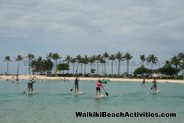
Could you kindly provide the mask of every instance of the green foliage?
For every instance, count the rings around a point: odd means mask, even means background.
[[[139,57],[142,63],[142,66],[144,66],[144,61],[145,63],[146,59],[145,55],[140,55],[140,57]]]
[[[177,74],[180,70],[171,66],[166,66],[166,65],[158,69],[159,72],[163,74],[172,76]]]
[[[13,60],[10,59],[10,56],[5,56],[4,62],[5,60],[7,63],[7,72],[5,73],[9,74],[9,62]]]
[[[30,74],[30,69],[35,72],[37,72],[43,74],[47,72],[47,73],[52,74],[54,70],[56,76],[57,70],[63,71],[68,70],[68,72],[66,75],[70,74],[74,76],[75,71],[76,71],[76,75],[79,75],[78,70],[80,67],[81,69],[81,73],[80,71],[81,76],[89,76],[88,73],[93,73],[94,77],[98,77],[104,74],[104,72],[106,76],[114,77],[118,77],[122,76],[121,71],[121,70],[125,69],[120,67],[122,67],[121,62],[125,60],[126,61],[127,69],[127,75],[129,72],[129,60],[131,60],[133,56],[127,52],[126,52],[124,56],[120,51],[115,54],[109,54],[106,52],[103,54],[98,54],[90,56],[86,55],[82,57],[80,54],[76,56],[72,57],[68,55],[63,62],[68,62],[66,63],[68,64],[64,63],[58,65],[58,60],[62,57],[57,53],[52,53],[52,52],[47,55],[46,59],[42,59],[42,57],[35,58],[33,54],[28,54],[25,58],[28,58],[29,62],[29,72]],[[160,62],[158,62],[158,58],[153,54],[152,54],[147,57],[146,58],[144,54],[139,57],[141,61],[141,66],[136,69],[135,68],[134,74],[153,73],[153,72],[158,73],[160,73],[171,76],[175,78],[176,78],[178,72],[182,70],[182,76],[180,77],[184,77],[184,52],[182,52],[177,55],[174,55],[173,57],[166,61],[166,64],[160,68],[155,70],[153,70],[153,66]],[[23,61],[24,56],[23,58],[20,54],[15,59],[18,63],[17,71],[17,75],[18,75],[19,69],[19,62]],[[10,56],[6,56],[3,60],[7,62],[7,74],[8,72],[8,62],[11,61]],[[150,69],[149,69],[145,67],[144,66],[144,62],[150,63],[151,67]],[[114,65],[118,65],[117,68],[118,69],[117,74],[113,74],[114,66]],[[111,74],[106,73],[106,66],[109,67],[110,65],[111,69]],[[71,74],[69,70],[69,65],[72,64],[73,74]],[[114,62],[115,61],[119,64],[115,64]],[[84,69],[82,68],[83,66],[84,64]],[[97,73],[94,75],[95,71]],[[100,65],[102,66],[100,69]]]
[[[155,64],[156,65],[158,61],[158,58],[153,54],[152,54],[148,56],[147,59],[147,63],[150,63],[151,64],[151,68],[153,71],[153,65]]]
[[[49,59],[45,60],[44,59],[43,67],[44,65],[44,70],[50,72],[52,70],[53,66],[53,62]]]
[[[11,61],[10,56],[5,56],[5,57],[4,61],[8,61],[7,62]]]
[[[144,66],[140,66],[142,67],[138,67],[136,70],[135,68],[134,75],[138,74],[151,73],[151,70],[147,68],[144,67]]]
[[[43,59],[41,58],[43,57],[38,57],[38,58],[33,60],[31,64],[32,70],[34,72],[39,72],[41,74],[45,73],[43,72],[52,73],[50,71],[52,70],[53,66],[53,61],[52,63],[51,59],[45,59],[47,60]]]
[[[91,69],[91,71],[90,69],[91,73],[93,73],[94,74],[96,70],[97,69]]]
[[[15,58],[16,62],[17,60],[18,62],[23,60],[23,57],[20,55],[19,55]]]
[[[57,70],[61,71],[68,70],[69,70],[69,64],[67,63],[62,63],[57,65]]]

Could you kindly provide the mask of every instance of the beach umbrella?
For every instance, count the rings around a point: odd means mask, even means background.
[[[145,77],[149,74],[144,73],[143,76],[145,76]]]
[[[156,78],[157,76],[158,78],[158,75],[154,73],[153,75],[152,73],[152,77]]]

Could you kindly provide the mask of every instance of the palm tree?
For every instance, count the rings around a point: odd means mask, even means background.
[[[94,55],[90,57],[89,57],[88,61],[90,64],[90,73],[93,74],[95,73],[94,65],[96,58],[96,56]],[[91,74],[91,76],[92,76],[92,75]]]
[[[38,58],[33,60],[32,62],[33,72],[40,72],[38,73],[43,74],[41,73],[47,71],[47,69],[51,69],[49,65],[50,64],[52,64],[51,60],[47,59],[47,61],[42,59],[42,58],[40,55]],[[46,66],[47,65],[49,66]]]
[[[50,65],[47,67],[52,69],[48,69],[48,73],[50,74],[52,70],[53,65],[52,58],[53,53],[51,51],[47,56],[46,58],[48,62],[49,60],[48,64],[49,63],[48,65]],[[52,62],[52,63],[51,64],[51,62]],[[52,66],[51,67],[51,65],[52,65]]]
[[[171,59],[170,63],[173,65],[175,65],[175,67],[177,70],[180,63],[180,60],[177,56],[173,56]]]
[[[112,54],[109,56],[109,60],[111,60],[111,76],[113,76],[113,67],[114,61],[116,58],[114,54]]]
[[[178,56],[178,57],[180,61],[180,68],[182,71],[182,76],[184,80],[184,51],[183,53],[179,53]]]
[[[125,60],[124,59],[124,57],[122,53],[121,52],[117,52],[116,57],[116,58],[118,61],[118,75],[120,75],[120,71],[121,61]]]
[[[37,57],[39,58],[34,59],[32,63],[34,73],[35,72],[40,72],[41,75],[42,67],[42,57]]]
[[[102,56],[100,54],[96,56],[97,68],[97,76],[99,73],[99,64]]]
[[[170,67],[171,65],[169,61],[167,60],[166,59],[165,65],[166,67]]]
[[[146,60],[146,59],[145,55],[140,55],[140,59],[142,63],[142,65],[140,66],[144,67],[144,63]]]
[[[76,58],[77,62],[78,62],[76,70],[76,74],[78,74],[78,67],[81,62],[81,74],[82,72],[82,59],[81,55],[77,55]]]
[[[47,55],[47,59],[52,59],[53,53],[51,52]]]
[[[44,61],[40,55],[37,60],[37,64],[38,70],[40,73],[41,74],[43,74],[44,68],[44,64],[43,63]]]
[[[18,55],[15,59],[18,63],[17,72],[17,76],[16,80],[18,81],[19,69],[19,65],[21,60],[22,62],[23,58],[21,55]]]
[[[105,70],[103,70],[103,64],[105,67],[105,60],[102,55],[99,59],[99,63],[100,62],[102,66],[102,70],[101,74],[105,74]]]
[[[84,70],[84,74],[86,74],[86,66],[88,63],[89,59],[87,55],[85,55],[83,59],[83,64],[85,65],[84,68],[85,66]]]
[[[147,57],[147,61],[150,65],[151,63],[151,70],[153,70],[153,65],[155,64],[156,65],[158,61],[158,58],[153,54],[152,54]]]
[[[106,62],[107,64],[106,59],[108,59],[109,55],[106,51],[103,55],[105,63],[104,64],[104,72],[106,75]]]
[[[179,53],[177,57],[181,60],[184,60],[184,51],[183,53]]]
[[[55,77],[57,74],[57,67],[58,59],[60,59],[61,58],[58,53],[54,53],[53,55],[52,53],[52,58],[55,62]]]
[[[71,56],[71,61],[73,68],[73,77],[74,75],[74,66],[76,62],[76,58],[72,58]]]
[[[177,56],[173,56],[171,59],[170,63],[175,66],[176,69],[178,69],[178,67],[180,64],[180,60]],[[177,75],[179,73],[176,73],[176,77]]]
[[[68,55],[67,55],[64,61],[66,61],[70,67],[70,61],[71,63],[72,57]],[[69,74],[69,70],[70,70],[69,68],[68,72]]]
[[[90,70],[93,69],[94,69],[95,56],[94,54],[93,56],[92,56],[88,58],[88,62],[90,63]]]
[[[6,56],[4,60],[5,61],[7,62],[7,72],[6,72],[8,76],[9,72],[9,62],[13,60],[10,59],[10,56]]]
[[[180,67],[182,70],[182,76],[184,80],[184,61],[180,66]]]
[[[129,76],[129,65],[130,61],[132,58],[131,54],[127,52],[125,55],[125,58],[127,66],[127,73]]]
[[[51,60],[52,59],[45,58],[47,59],[43,61],[43,63],[45,71],[47,71],[47,75],[49,75],[50,74],[52,69],[53,63]]]
[[[27,56],[28,60],[29,64],[28,62],[29,68],[28,67],[29,72],[29,76],[30,75],[30,71],[32,62],[34,59],[34,55],[32,54],[28,54]]]

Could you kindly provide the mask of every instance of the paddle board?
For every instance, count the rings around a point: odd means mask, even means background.
[[[83,93],[84,92],[80,91],[77,93],[73,93],[73,95],[82,95]]]
[[[31,95],[38,94],[40,92],[36,91],[33,91],[35,92],[27,92],[24,94]]]
[[[107,81],[106,80],[102,80],[101,83],[103,84],[107,84]]]
[[[160,93],[160,90],[156,89],[158,90],[153,90],[152,93]]]
[[[101,94],[102,95],[98,95],[93,98],[98,99],[105,97],[105,95]]]

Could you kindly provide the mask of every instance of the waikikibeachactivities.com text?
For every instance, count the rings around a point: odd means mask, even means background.
[[[86,118],[95,117],[176,117],[176,113],[159,113],[143,112],[132,112],[134,113],[126,112],[111,113],[105,112],[75,112],[77,118],[78,117],[85,117],[83,118],[88,117]]]

